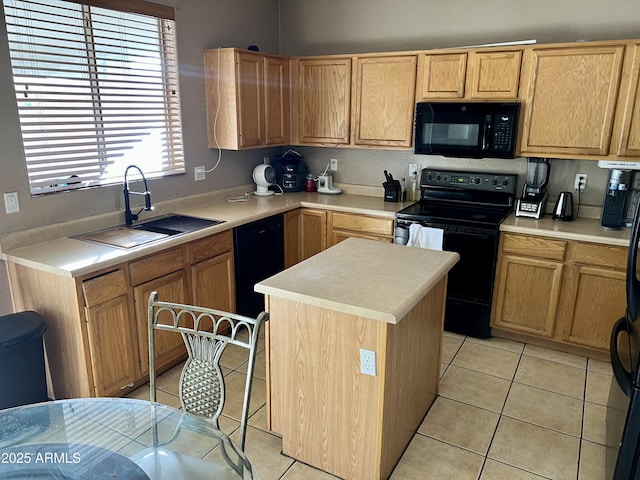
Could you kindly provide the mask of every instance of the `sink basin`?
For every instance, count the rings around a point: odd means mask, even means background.
[[[119,226],[74,237],[82,240],[99,243],[120,248],[128,249],[173,236],[187,233],[225,222],[220,220],[213,220],[176,214],[172,214],[129,226]]]
[[[173,235],[192,232],[207,227],[223,223],[221,220],[211,220],[202,218],[176,214],[172,214],[167,216],[149,220],[132,226],[130,228],[169,235]]]

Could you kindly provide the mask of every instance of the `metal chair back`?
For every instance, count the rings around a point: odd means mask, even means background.
[[[154,291],[149,297],[148,314],[150,400],[156,402],[155,341],[156,331],[176,332],[181,334],[188,353],[188,357],[182,369],[179,386],[179,397],[184,410],[211,419],[218,429],[218,419],[223,409],[226,397],[224,377],[220,368],[220,359],[226,347],[230,344],[248,349],[248,362],[240,424],[241,430],[239,448],[244,449],[249,407],[259,332],[263,322],[268,320],[268,313],[262,312],[255,318],[214,309],[170,302],[158,301],[158,293]]]

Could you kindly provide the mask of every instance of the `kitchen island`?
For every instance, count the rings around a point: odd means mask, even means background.
[[[271,321],[267,324],[267,390],[269,428],[282,436],[284,454],[346,479],[387,479],[438,394],[438,389],[447,275],[459,258],[457,253],[414,248],[362,239],[350,238],[256,285],[255,290],[264,294]]]

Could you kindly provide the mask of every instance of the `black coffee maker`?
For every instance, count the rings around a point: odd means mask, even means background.
[[[605,193],[602,210],[601,227],[606,230],[618,230],[625,224],[626,206],[629,193],[629,186],[631,178],[631,171],[626,170],[612,169],[609,176],[608,183],[608,187]]]

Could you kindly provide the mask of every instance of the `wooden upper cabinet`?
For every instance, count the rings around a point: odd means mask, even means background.
[[[260,53],[229,48],[225,49],[204,50],[204,63],[209,147],[237,150],[247,148],[257,148],[270,145],[284,145],[289,143],[289,104],[288,81],[288,62],[287,58]]]
[[[466,97],[474,99],[516,99],[518,95],[522,56],[522,50],[499,52],[488,52],[474,51],[469,53],[466,82]]]
[[[307,144],[327,144],[334,145],[349,144],[350,135],[351,89],[352,63],[351,57],[329,57],[331,58],[296,59],[292,60],[293,98],[292,134],[294,143]]]
[[[354,137],[353,143],[357,145],[372,145],[410,147],[412,143],[414,101],[415,97],[415,82],[417,57],[413,54],[404,56],[370,57],[356,59],[355,77],[354,81],[355,89],[353,125]]]
[[[608,155],[625,47],[621,44],[594,45],[532,48],[526,51],[524,59],[522,96],[525,103],[520,154],[535,156],[556,154],[565,156],[586,155]]]
[[[421,101],[432,99],[460,99],[464,97],[465,80],[467,65],[467,53],[435,54],[427,54],[418,55],[418,66],[416,100]]]
[[[263,57],[264,79],[264,143],[267,145],[284,145],[289,143],[290,118],[289,69],[289,60],[285,58],[270,56]]]
[[[640,44],[628,45],[625,59],[623,77],[620,94],[620,98],[618,102],[615,133],[618,135],[612,143],[612,148],[613,152],[622,157],[636,157],[640,156]]]
[[[263,137],[262,86],[262,58],[258,55],[242,52],[235,52],[237,73],[236,83],[238,92],[237,97],[238,131],[238,143],[240,148],[259,146],[263,144]]]

